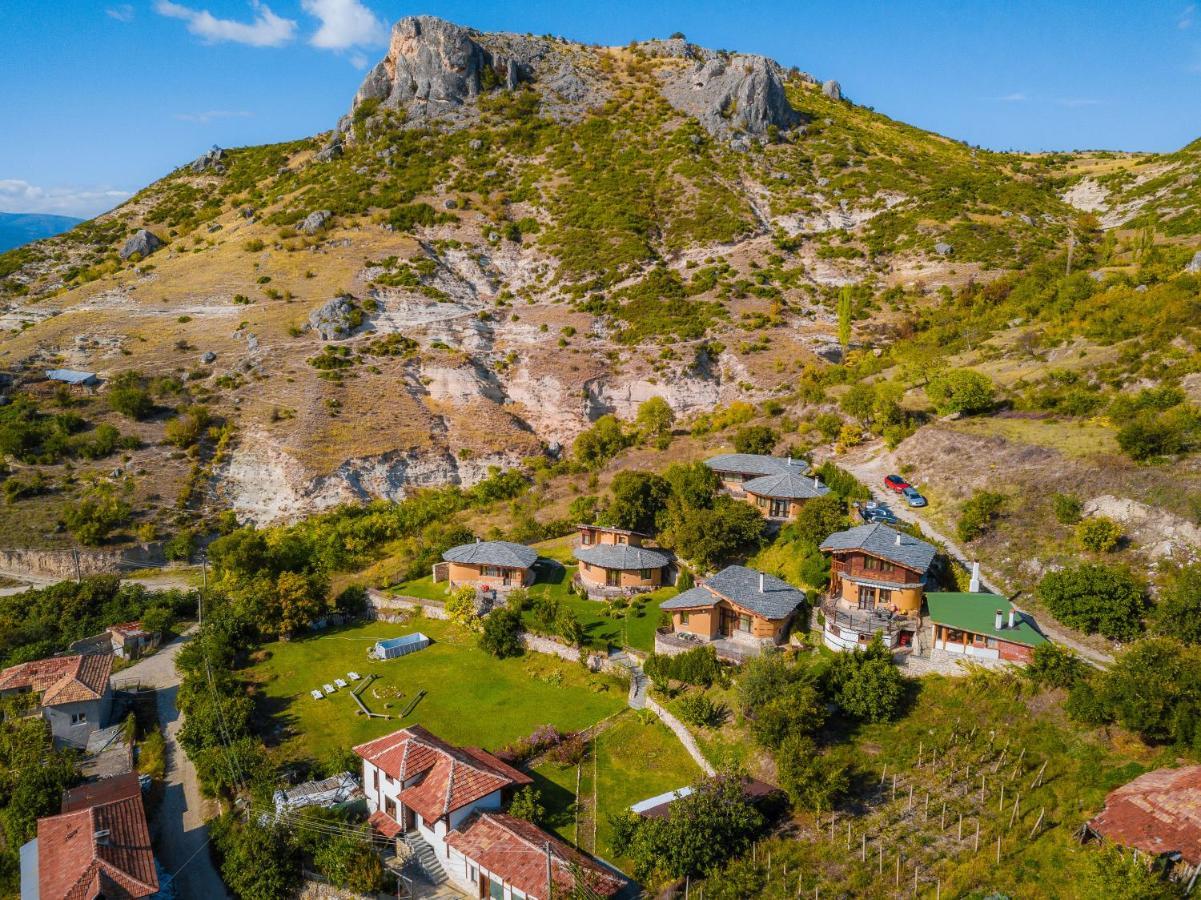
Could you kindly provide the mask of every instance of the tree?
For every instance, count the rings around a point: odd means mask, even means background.
[[[1055,688],[1072,689],[1085,675],[1085,665],[1071,649],[1048,641],[1034,647],[1031,661],[1023,670],[1023,674],[1036,685]]]
[[[447,600],[444,608],[449,620],[463,627],[473,630],[477,627],[478,623],[476,603],[477,597],[476,588],[472,585],[464,585],[456,589]]]
[[[656,531],[657,518],[664,510],[672,488],[665,478],[656,474],[631,470],[624,470],[615,474],[611,488],[612,497],[605,510],[605,522],[614,527],[649,533]]]
[[[955,413],[970,414],[986,411],[993,406],[995,389],[991,380],[981,373],[970,369],[955,369],[935,376],[926,387],[926,392],[940,415],[947,415]]]
[[[519,612],[510,608],[496,608],[484,620],[479,642],[481,648],[496,658],[503,658],[521,655],[524,648],[520,637],[521,629],[521,617]]]
[[[721,483],[716,473],[701,461],[689,464],[672,463],[664,472],[664,477],[671,487],[673,496],[678,503],[686,507],[697,508],[709,508]]]
[[[721,776],[695,786],[692,793],[673,802],[670,816],[645,820],[630,812],[611,817],[614,850],[633,861],[636,875],[641,881],[655,881],[699,875],[713,870],[728,859],[742,854],[764,827],[764,818],[743,793],[741,779]]]
[[[273,824],[260,824],[256,817],[244,824],[238,823],[232,813],[227,813],[218,820],[213,829],[213,839],[220,853],[222,879],[240,900],[271,900],[292,895],[300,881],[300,867],[294,850],[282,828]]]
[[[563,607],[555,619],[554,628],[556,633],[569,645],[575,647],[582,647],[586,641],[586,634],[577,616],[568,607]]]
[[[1182,896],[1179,887],[1166,880],[1160,863],[1108,843],[1088,851],[1084,877],[1080,885],[1079,896],[1105,897],[1109,900],[1173,900]]]
[[[154,404],[149,393],[142,385],[142,378],[138,372],[127,371],[119,374],[111,379],[109,384],[108,399],[110,407],[116,411],[132,419],[141,420],[149,417],[154,412]]]
[[[173,612],[169,609],[161,606],[155,606],[144,611],[140,619],[142,627],[152,633],[162,634],[168,631],[174,623],[175,619]]]
[[[738,682],[739,704],[756,742],[769,749],[780,747],[787,738],[810,734],[820,728],[826,719],[825,702],[812,674],[806,670],[789,663],[779,654],[766,654],[748,661]]]
[[[1144,586],[1126,567],[1086,564],[1048,573],[1039,583],[1037,592],[1040,599],[1054,616],[1065,624],[1089,633],[1099,633],[1112,639],[1129,640],[1142,630],[1141,618],[1146,606]]]
[[[300,573],[286,571],[280,573],[276,580],[275,593],[275,602],[278,612],[277,625],[280,636],[295,634],[317,619],[327,610],[325,598],[324,586],[315,579]]]
[[[181,448],[185,449],[197,443],[200,439],[211,420],[207,407],[200,405],[195,405],[190,407],[181,414],[168,422],[164,428],[164,437],[167,442]]]
[[[1135,642],[1100,678],[1095,688],[1099,702],[1113,720],[1150,742],[1173,742],[1182,746],[1194,746],[1201,735],[1201,649],[1185,645],[1173,639],[1156,637]]]
[[[63,521],[70,532],[82,543],[88,545],[97,545],[102,543],[114,529],[129,522],[132,512],[131,507],[117,495],[112,485],[107,483],[98,483],[86,493],[82,499],[66,508],[63,515]]]
[[[1175,638],[1189,644],[1201,645],[1201,564],[1194,563],[1181,568],[1168,578],[1151,615],[1154,630],[1159,634]]]
[[[628,442],[620,421],[614,415],[606,414],[597,419],[591,427],[576,437],[573,446],[573,452],[578,462],[586,467],[597,469],[627,446]]]
[[[779,440],[779,435],[775,430],[765,425],[753,425],[740,428],[734,435],[733,444],[736,451],[740,453],[753,454],[770,454]]]
[[[661,537],[665,545],[686,559],[695,562],[703,569],[711,569],[740,551],[753,545],[762,537],[763,519],[759,510],[749,504],[738,502],[727,496],[722,495],[715,498],[711,508],[693,508],[677,505],[669,510],[666,529]]]
[[[308,818],[333,818],[324,833],[314,830],[317,840],[303,842],[308,844],[315,869],[335,885],[350,891],[360,893],[375,893],[383,887],[384,873],[382,862],[370,839],[370,826],[365,825],[355,829],[322,810],[325,816],[312,815],[318,811],[311,807],[301,813],[309,812]],[[304,831],[303,824],[298,830],[298,838]]]
[[[1098,553],[1109,552],[1115,548],[1123,535],[1122,528],[1117,522],[1110,518],[1102,516],[1096,516],[1080,521],[1075,530],[1076,541],[1082,549]]]
[[[965,542],[971,541],[987,532],[999,514],[1006,499],[1004,494],[989,491],[977,490],[963,506],[957,528],[958,537]]]
[[[818,813],[830,810],[845,796],[850,787],[850,771],[846,764],[819,753],[814,741],[806,736],[793,736],[784,741],[775,754],[780,785],[787,793],[792,803],[798,808]]]
[[[824,496],[808,500],[802,505],[794,525],[798,538],[810,544],[819,545],[832,533],[845,529],[848,524],[845,501],[834,492]]]
[[[510,815],[530,822],[536,825],[541,823],[545,817],[547,811],[541,801],[540,791],[532,786],[526,786],[515,793],[508,811]]]
[[[850,342],[852,334],[853,300],[852,289],[850,285],[844,285],[840,290],[837,308],[838,330],[838,341],[844,352],[844,356]]]
[[[876,390],[871,384],[864,382],[856,382],[839,401],[840,408],[849,415],[860,422],[864,427],[870,427],[873,423],[876,404]]]
[[[196,548],[196,537],[194,531],[184,528],[164,544],[164,554],[168,560],[189,562]]]
[[[904,679],[893,663],[890,652],[884,646],[879,635],[875,635],[867,649],[836,655],[828,675],[833,700],[849,715],[868,722],[879,722],[893,720],[899,715],[904,691]]]
[[[670,405],[661,397],[657,395],[649,398],[640,404],[637,411],[635,421],[640,430],[649,437],[658,437],[669,433],[675,421],[675,415]]]
[[[1080,521],[1083,505],[1079,497],[1073,494],[1055,493],[1052,498],[1052,509],[1056,519],[1063,525],[1074,525]]]

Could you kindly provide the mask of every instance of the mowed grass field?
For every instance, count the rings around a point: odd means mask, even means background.
[[[378,623],[339,629],[306,639],[265,645],[245,674],[256,687],[260,730],[280,761],[318,760],[417,722],[448,741],[495,750],[548,723],[564,731],[579,731],[626,707],[627,684],[614,676],[590,673],[582,667],[540,653],[498,661],[478,648],[475,635],[445,621],[417,618],[408,625]],[[394,718],[368,718],[359,712],[348,687],[318,701],[309,692],[352,671],[380,676],[360,694],[368,709]],[[369,660],[367,650],[377,641],[418,631],[432,638],[430,647],[395,660]],[[428,692],[407,717],[398,717],[422,689]]]
[[[543,825],[561,837],[620,866],[628,861],[615,858],[609,816],[627,809],[635,803],[697,782],[702,776],[701,771],[669,729],[650,714],[628,710],[621,713],[612,726],[601,732],[590,746],[592,750],[579,767],[561,767],[549,762],[538,766],[532,773],[548,814]]]

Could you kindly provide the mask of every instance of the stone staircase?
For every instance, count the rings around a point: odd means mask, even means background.
[[[411,878],[418,878],[437,888],[447,883],[448,877],[433,848],[416,831],[403,835],[403,842],[408,851],[404,864],[404,874]]]
[[[628,704],[631,708],[640,709],[645,708],[649,679],[642,670],[639,660],[624,651],[613,652],[609,658],[609,663],[621,666],[628,671],[630,678],[630,688],[628,698]]]

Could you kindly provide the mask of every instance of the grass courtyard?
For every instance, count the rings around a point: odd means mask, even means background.
[[[417,722],[450,742],[496,749],[548,723],[564,731],[580,731],[626,706],[627,685],[615,676],[591,674],[581,667],[538,653],[500,661],[478,649],[474,635],[448,622],[417,617],[408,625],[377,623],[333,630],[307,639],[266,644],[245,676],[256,686],[261,732],[281,761],[324,760],[355,745]],[[308,692],[353,670],[365,677],[373,673],[380,676],[360,695],[371,712],[395,716],[387,720],[361,716],[348,688],[317,701]],[[374,661],[366,653],[375,641],[419,631],[425,633],[433,641],[428,648],[394,660]],[[428,692],[407,718],[397,718],[422,689]]]
[[[538,766],[532,773],[547,811],[545,826],[565,840],[620,866],[627,861],[616,858],[613,848],[609,816],[629,808],[634,803],[696,782],[703,774],[670,730],[650,713],[626,710],[617,717],[611,726],[597,736],[592,753],[577,767],[561,767],[549,762]]]

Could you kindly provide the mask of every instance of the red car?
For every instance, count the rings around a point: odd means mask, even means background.
[[[907,481],[899,475],[892,474],[885,477],[884,482],[885,487],[895,492],[899,493],[903,492],[906,488],[911,487]]]

